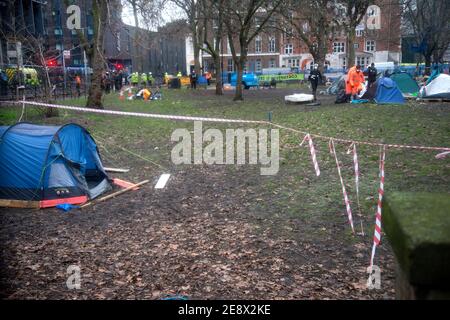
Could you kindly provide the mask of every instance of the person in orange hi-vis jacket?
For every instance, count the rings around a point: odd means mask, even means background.
[[[353,99],[355,99],[357,94],[362,90],[362,85],[365,81],[364,75],[362,71],[361,70],[361,66],[358,64],[355,68],[355,66],[351,68],[348,72],[346,86],[346,93],[351,95]]]

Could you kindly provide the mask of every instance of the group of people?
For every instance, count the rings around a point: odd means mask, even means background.
[[[103,90],[107,93],[109,93],[113,88],[116,92],[121,90],[123,85],[127,82],[126,79],[127,79],[126,75],[122,69],[118,71],[115,70],[111,72],[105,72],[102,76],[102,90]]]
[[[133,72],[130,77],[130,81],[133,86],[136,86],[142,84],[142,85],[151,87],[155,82],[155,80],[153,77],[152,72],[148,72],[148,74],[144,72],[141,73],[137,72]]]
[[[358,96],[363,89],[363,85],[365,82],[365,77],[360,64],[352,67],[348,70],[346,83],[345,84],[345,90],[347,95],[352,99],[357,99]],[[323,78],[321,73],[318,68],[318,64],[314,64],[312,69],[308,78],[311,84],[312,93],[315,101],[317,101],[317,88],[319,84],[323,82]],[[368,77],[368,89],[376,82],[378,72],[376,68],[374,63],[371,63],[367,71]]]

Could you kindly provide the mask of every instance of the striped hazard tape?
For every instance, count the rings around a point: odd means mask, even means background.
[[[320,176],[320,170],[319,165],[317,160],[315,148],[310,134],[307,134],[304,139],[300,145],[301,145],[306,141],[308,141],[310,151],[314,168],[315,171],[317,176]]]
[[[36,106],[47,107],[61,109],[84,112],[115,115],[130,116],[149,118],[162,119],[172,120],[193,121],[214,122],[237,123],[241,123],[264,124],[268,122],[264,121],[249,120],[235,119],[213,118],[206,117],[184,116],[175,115],[153,114],[149,113],[129,112],[112,110],[88,108],[71,106],[63,105],[57,105],[45,103],[36,102],[32,101],[10,101],[1,103],[6,104],[4,103],[22,104]]]
[[[349,223],[351,227],[353,233],[355,233],[354,229],[352,213],[348,196],[342,176],[339,161],[337,157],[337,156],[334,143],[332,139],[330,141],[330,150],[334,157],[335,158],[338,174],[342,188],[342,191],[346,208]]]
[[[264,124],[287,130],[293,132],[329,141],[332,138],[334,142],[347,143],[353,143],[362,145],[379,146],[385,146],[391,148],[399,148],[410,149],[427,150],[450,151],[450,147],[437,147],[395,144],[390,144],[344,139],[316,134],[314,134],[266,121],[235,119],[217,118],[186,116],[157,114],[130,112],[119,111],[113,110],[88,108],[63,105],[59,105],[29,101],[1,101],[0,104],[9,105],[13,104],[24,105],[48,107],[53,108],[84,112],[117,115],[142,117],[149,118],[173,120],[192,121],[217,122],[230,123],[239,123]]]
[[[381,240],[381,230],[382,208],[382,202],[384,191],[385,169],[385,163],[386,147],[383,147],[381,152],[380,161],[380,185],[378,193],[379,196],[377,206],[375,226],[372,251],[370,262],[370,266],[372,268],[375,255],[376,248],[379,244]]]

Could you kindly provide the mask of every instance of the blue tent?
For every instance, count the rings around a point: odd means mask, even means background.
[[[377,87],[374,99],[377,104],[401,104],[405,103],[405,101],[402,93],[398,87],[395,81],[387,77],[383,77],[377,80]]]
[[[105,172],[94,140],[84,128],[76,124],[68,124],[61,126],[44,126],[27,123],[18,123],[12,126],[0,126],[0,204],[8,206],[19,206],[26,201],[30,207],[49,207],[64,203],[77,204],[85,202],[96,197],[110,188],[109,180]]]

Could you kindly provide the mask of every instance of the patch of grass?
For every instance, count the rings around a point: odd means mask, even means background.
[[[372,104],[354,105],[349,104],[333,105],[334,97],[328,98],[321,97],[322,106],[311,108],[294,105],[285,105],[283,101],[284,94],[296,86],[287,84],[288,89],[266,90],[251,90],[245,93],[246,101],[233,103],[231,92],[219,97],[209,91],[163,90],[163,99],[159,101],[120,101],[117,93],[105,96],[105,105],[108,109],[149,113],[260,120],[267,120],[267,112],[273,112],[273,122],[301,130],[327,136],[365,141],[435,146],[449,146],[450,128],[450,110],[449,105],[409,103],[405,105],[376,105]],[[322,173],[320,177],[315,176],[308,147],[298,147],[303,137],[288,131],[280,130],[280,171],[276,176],[255,178],[249,184],[256,194],[250,201],[252,209],[259,214],[299,219],[306,222],[314,221],[324,226],[339,224],[348,230],[348,223],[335,161],[329,153],[327,140],[314,139],[320,168]],[[170,155],[173,144],[170,140],[171,133],[177,128],[193,129],[193,123],[131,117],[124,117],[63,111],[58,118],[39,119],[31,112],[27,113],[30,120],[40,123],[60,124],[72,121],[82,124],[96,137],[105,162],[127,167],[127,159],[131,156],[123,148],[139,154],[174,171],[180,169],[171,164]],[[439,160],[434,158],[435,152],[388,148],[386,162],[386,193],[399,190],[416,191],[449,192],[450,171],[447,159]],[[366,227],[372,225],[379,181],[378,170],[379,148],[373,146],[357,145],[361,175],[360,182],[360,200],[362,216],[358,216],[352,157],[345,152],[350,145],[337,143],[336,147],[342,171],[354,214],[355,225],[363,221]],[[5,124],[13,124],[20,114],[20,109],[2,109],[0,113],[0,121]],[[203,123],[204,130],[212,127],[223,130],[227,128],[267,128],[267,126],[253,126],[229,124]],[[62,100],[60,104],[83,105],[84,99]],[[230,176],[241,173],[230,166]],[[143,160],[139,160],[143,167],[153,165]],[[311,227],[311,232],[318,232],[316,225]],[[259,170],[253,170],[250,174],[259,174]],[[182,166],[185,171],[190,166]]]

